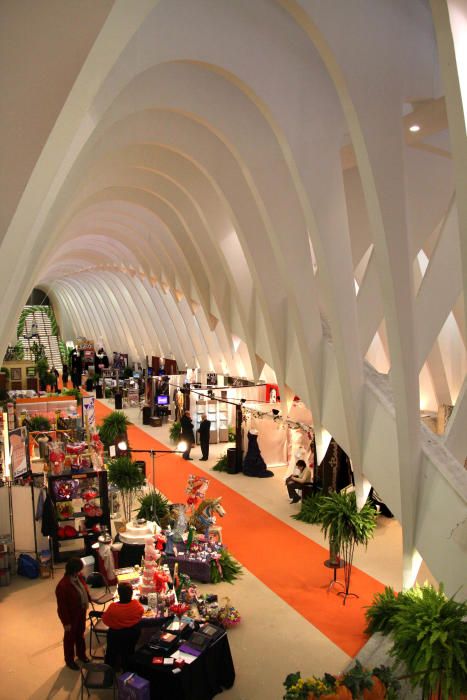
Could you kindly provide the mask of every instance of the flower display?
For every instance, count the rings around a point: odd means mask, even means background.
[[[178,603],[170,606],[170,608],[169,608],[172,613],[178,617],[180,617],[187,612],[190,608],[190,606],[186,604],[182,603]]]
[[[225,629],[229,628],[234,627],[240,623],[241,619],[240,613],[235,607],[231,605],[229,600],[227,599],[226,605],[220,609],[218,616],[218,621]]]

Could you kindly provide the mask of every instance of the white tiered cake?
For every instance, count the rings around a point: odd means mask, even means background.
[[[126,544],[140,545],[144,545],[147,537],[154,534],[157,526],[155,522],[145,521],[140,523],[134,522],[127,524],[125,531],[119,533],[120,540]]]

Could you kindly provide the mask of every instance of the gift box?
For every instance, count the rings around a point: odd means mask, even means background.
[[[125,672],[118,679],[118,696],[119,700],[150,700],[150,683],[148,680],[144,679],[133,673]]]

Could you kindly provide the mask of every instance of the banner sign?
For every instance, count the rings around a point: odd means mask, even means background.
[[[11,467],[12,478],[15,479],[21,477],[29,471],[29,454],[27,432],[26,428],[18,428],[9,432]]]
[[[92,395],[88,397],[83,397],[82,401],[83,413],[83,425],[90,433],[94,433],[96,430],[95,407],[95,399]]]

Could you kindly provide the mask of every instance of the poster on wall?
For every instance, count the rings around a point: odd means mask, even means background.
[[[90,433],[94,433],[96,430],[95,407],[95,399],[92,395],[88,397],[83,397],[82,401],[83,419],[83,424],[86,430],[88,430]]]
[[[217,386],[217,373],[212,372],[208,372],[207,374],[207,378],[206,382],[208,386]]]
[[[19,478],[28,472],[30,468],[29,461],[29,455],[27,431],[25,428],[18,428],[9,432],[9,433],[11,468],[12,479]]]

